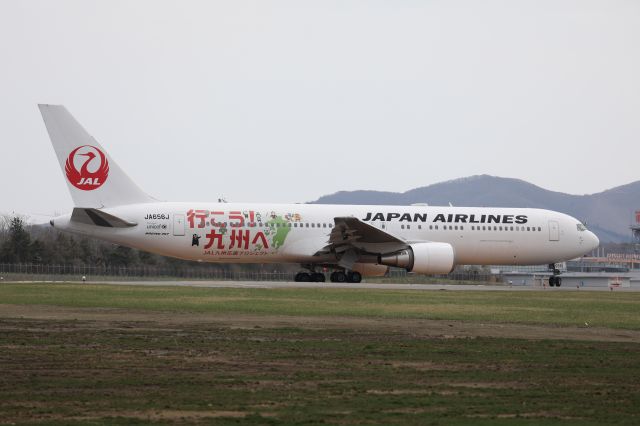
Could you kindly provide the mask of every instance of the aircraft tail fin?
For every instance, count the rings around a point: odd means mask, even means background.
[[[130,204],[151,202],[156,201],[140,189],[113,160],[102,147],[74,118],[63,105],[38,105],[73,200],[76,207],[89,208],[99,208]]]

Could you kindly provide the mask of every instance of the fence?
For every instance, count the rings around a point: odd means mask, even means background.
[[[173,267],[140,266],[132,267],[104,266],[68,265],[18,264],[0,264],[0,277],[6,281],[81,281],[84,276],[89,281],[101,281],[174,280],[178,279],[187,280],[246,281],[294,281],[295,272],[236,270],[229,270],[213,266],[192,267],[181,265]],[[496,277],[488,273],[475,271],[457,271],[446,275],[428,276],[420,276],[408,273],[402,269],[392,268],[386,277],[368,281],[433,282],[439,280],[484,282],[495,281]]]
[[[446,281],[467,282],[496,282],[501,281],[500,277],[487,272],[475,270],[469,270],[465,269],[457,270],[448,274],[438,275],[419,275],[408,273],[403,269],[395,268],[391,268],[384,280],[399,282],[416,283],[430,283]]]
[[[183,266],[169,267],[142,266],[132,267],[104,266],[68,265],[14,264],[0,264],[0,275],[6,280],[31,281],[81,281],[83,276],[90,281],[108,280],[113,281],[164,280],[186,279],[191,280],[223,280],[246,281],[293,281],[294,274],[289,272],[243,271],[232,271],[220,268],[194,267]]]

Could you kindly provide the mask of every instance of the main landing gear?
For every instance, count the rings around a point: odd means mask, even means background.
[[[550,288],[555,286],[560,287],[562,283],[562,280],[560,276],[560,270],[555,267],[555,264],[550,264],[548,269],[552,270],[552,276],[549,277],[549,284]]]
[[[315,272],[308,273],[306,272],[300,272],[298,273],[297,273],[294,279],[295,282],[325,282],[326,278],[324,274],[323,273]]]
[[[335,271],[330,274],[330,281],[336,283],[360,283],[362,280],[362,276],[359,272],[353,271]],[[319,272],[300,272],[295,275],[294,282],[325,282],[326,278],[324,274]]]
[[[360,283],[362,279],[362,275],[356,271],[350,271],[345,273],[344,271],[334,271],[330,276],[331,282],[342,283],[348,282],[349,283]]]

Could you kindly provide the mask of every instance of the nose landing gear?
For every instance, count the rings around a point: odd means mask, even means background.
[[[561,281],[562,281],[561,277],[557,276],[551,276],[549,279],[549,286],[551,287],[555,286],[560,287],[561,285]]]
[[[550,288],[555,286],[560,287],[562,283],[562,280],[560,276],[560,270],[556,268],[555,264],[549,264],[549,269],[552,270],[552,276],[549,277],[549,284]]]

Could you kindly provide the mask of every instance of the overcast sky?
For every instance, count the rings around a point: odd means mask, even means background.
[[[578,194],[592,193],[640,179],[640,1],[600,1],[496,1],[236,1],[0,1],[0,212],[53,214],[70,211],[72,203],[36,103],[64,104],[144,191],[162,200],[214,201],[223,194],[230,201],[305,202],[339,190],[369,189],[400,191],[460,177],[483,173],[523,179],[548,189]]]

